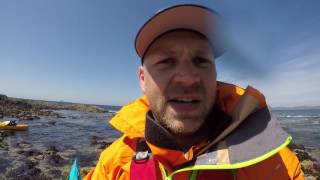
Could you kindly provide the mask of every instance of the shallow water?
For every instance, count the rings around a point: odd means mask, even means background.
[[[17,132],[13,131],[7,132],[7,137],[4,137],[3,143],[0,147],[0,179],[44,179],[43,176],[36,177],[32,175],[40,173],[33,170],[38,168],[45,175],[45,179],[65,179],[73,160],[77,158],[81,167],[91,167],[95,165],[101,152],[104,148],[104,143],[111,142],[121,135],[108,124],[108,122],[114,114],[104,113],[87,113],[72,111],[60,110],[62,111],[55,111],[65,118],[41,117],[41,119],[29,121],[21,121],[18,123],[24,123],[29,125],[29,130],[24,132]],[[310,149],[319,151],[320,147],[320,110],[308,111],[273,111],[273,113],[286,131],[293,136],[294,142],[303,144]]]
[[[71,165],[74,158],[77,158],[81,167],[85,167],[94,166],[99,156],[100,152],[104,149],[103,142],[111,142],[121,135],[107,124],[108,121],[114,114],[102,113],[87,113],[72,111],[63,111],[57,111],[63,118],[41,117],[41,119],[28,121],[20,121],[18,122],[30,125],[28,131],[20,131],[6,132],[9,136],[4,138],[4,144],[2,148],[0,146],[0,175],[5,179],[16,175],[12,174],[12,172],[17,171],[17,173],[24,173],[26,166],[24,163],[31,159],[38,164],[33,167],[38,167],[46,174],[50,174],[50,170],[55,170],[56,177],[48,176],[48,179],[55,179],[63,176],[62,173]],[[63,159],[59,160],[52,159],[49,155],[52,155],[52,148]]]
[[[298,143],[299,144],[303,144],[306,148],[313,149],[320,149],[320,110],[276,110],[271,112],[273,112],[273,113],[277,118],[281,125],[287,132],[293,136],[294,142]]]
[[[20,121],[20,123],[25,123],[29,125],[29,130],[25,132],[15,132],[15,136],[10,137],[11,142],[22,141],[27,142],[31,144],[36,148],[40,150],[44,150],[49,147],[53,145],[58,149],[62,151],[66,150],[70,148],[76,148],[83,149],[83,146],[90,145],[90,141],[92,136],[97,136],[101,139],[106,140],[111,140],[115,138],[118,133],[112,128],[107,124],[108,121],[112,115],[108,114],[90,113],[84,113],[72,111],[58,111],[64,118],[43,118],[38,120],[28,121]],[[88,149],[93,149],[93,147],[89,146]]]

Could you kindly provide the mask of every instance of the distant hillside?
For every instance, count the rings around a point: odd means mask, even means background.
[[[6,99],[10,101],[21,102],[27,103],[34,106],[41,106],[41,109],[46,109],[44,108],[51,109],[69,109],[73,107],[81,106],[82,107],[96,107],[96,108],[101,110],[102,111],[108,110],[115,111],[119,111],[122,106],[107,105],[103,105],[89,104],[77,103],[62,101],[49,101],[41,100],[25,99],[21,98],[7,97],[6,95],[2,94],[0,94],[0,100],[5,99]]]
[[[12,98],[10,99],[18,100],[22,101],[37,107],[38,106],[42,109],[61,110],[74,110],[84,112],[96,112],[100,113],[107,112],[107,110],[101,107],[99,107],[95,105],[87,104],[76,103],[57,101],[48,101],[38,100],[22,99],[16,98]]]
[[[320,110],[320,106],[297,106],[295,107],[272,107],[273,110]]]
[[[119,111],[120,110],[122,106],[118,106],[108,105],[98,105],[96,106],[101,107],[108,110],[109,111]]]
[[[40,117],[38,116],[57,116],[59,115],[51,110],[72,110],[84,112],[104,113],[107,112],[113,113],[119,110],[120,106],[95,105],[89,104],[84,104],[67,102],[59,101],[49,101],[39,100],[25,99],[9,97],[3,94],[0,94],[0,118],[5,116],[10,117],[16,117],[20,119],[35,119]]]

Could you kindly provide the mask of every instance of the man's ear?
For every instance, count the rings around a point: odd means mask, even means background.
[[[145,94],[145,78],[144,74],[145,72],[144,73],[145,70],[142,65],[140,66],[139,67],[138,74],[140,87],[143,93]]]

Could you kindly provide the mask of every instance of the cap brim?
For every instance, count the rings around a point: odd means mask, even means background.
[[[187,29],[199,32],[208,38],[208,39],[214,47],[215,58],[221,55],[220,48],[216,47],[215,42],[217,41],[215,37],[216,31],[216,25],[218,14],[214,11],[206,7],[197,5],[189,4],[184,4],[170,7],[160,11],[152,17],[142,26],[137,35],[135,41],[135,48],[138,55],[142,58],[150,45],[156,38],[166,32],[177,29]]]

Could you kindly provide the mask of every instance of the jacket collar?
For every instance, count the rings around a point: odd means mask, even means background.
[[[144,132],[146,120],[146,115],[149,110],[149,104],[145,96],[141,96],[141,97],[122,107],[121,109],[109,122],[114,128],[125,134],[130,137],[144,137]],[[248,109],[246,104],[243,104],[236,106],[242,96],[247,92],[255,98],[260,108],[266,106],[265,100],[263,95],[258,91],[250,87],[243,89],[234,85],[221,82],[218,82],[216,103],[219,108],[220,109],[227,114],[232,117],[239,116],[239,114],[244,118],[255,110],[255,108]],[[237,110],[236,114],[234,114],[236,108]],[[244,111],[246,113],[240,113]]]
[[[176,167],[192,160],[197,156],[196,160],[194,164],[209,164],[214,165],[227,163],[228,164],[239,163],[246,166],[253,162],[257,163],[259,161],[250,161],[260,156],[267,157],[263,156],[266,152],[269,157],[276,152],[276,150],[284,141],[288,136],[276,125],[274,121],[270,119],[270,114],[267,108],[264,97],[260,92],[250,87],[243,89],[233,85],[224,83],[218,82],[217,95],[217,106],[225,113],[232,117],[232,123],[214,140],[208,144],[201,144],[192,147],[186,152],[179,150],[175,150],[175,147],[169,147],[165,144],[161,144],[160,147],[148,142],[147,142],[155,157],[167,167],[171,166]],[[138,138],[145,137],[146,116],[149,109],[146,97],[142,96],[128,105],[126,105],[110,120],[110,124],[130,138]],[[207,150],[198,157],[199,148]],[[248,151],[247,147],[253,147],[254,151]],[[245,121],[247,123],[242,123],[248,116],[252,117]],[[264,142],[270,142],[265,144],[261,146]],[[240,162],[250,162],[251,163],[242,163]],[[258,115],[252,116],[254,113]],[[237,127],[241,124],[241,128]],[[265,125],[262,128],[261,124]],[[208,148],[203,148],[204,145]],[[269,153],[271,150],[273,153]],[[156,124],[151,124],[151,126]]]
[[[165,128],[159,124],[159,123],[153,116],[152,112],[148,111],[146,119],[145,137],[147,141],[159,147],[187,152],[191,148],[187,146],[182,147],[178,145],[175,140],[174,136]],[[214,107],[211,112],[209,116],[204,123],[196,133],[188,137],[184,137],[187,139],[195,139],[193,138],[201,139],[201,142],[208,142],[214,139],[228,126],[231,121],[231,117],[229,116],[218,108]],[[197,141],[196,139],[193,141]]]

